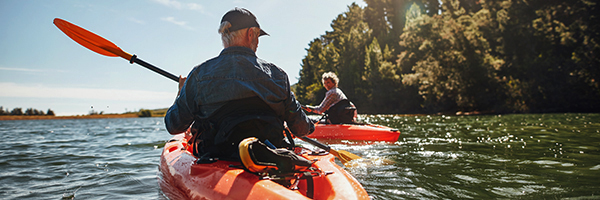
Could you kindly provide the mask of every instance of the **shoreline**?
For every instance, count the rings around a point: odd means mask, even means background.
[[[92,119],[113,118],[137,118],[139,117],[137,113],[129,113],[127,114],[113,114],[91,115],[86,115],[64,116],[59,116],[37,115],[30,116],[26,115],[0,115],[0,121],[5,120],[39,120],[70,119]]]

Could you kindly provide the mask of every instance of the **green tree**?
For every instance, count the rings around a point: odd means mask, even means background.
[[[354,4],[348,6],[348,10],[334,19],[331,24],[332,29],[311,42],[302,63],[299,82],[295,90],[299,101],[308,104],[317,104],[322,99],[325,92],[320,83],[320,77],[323,72],[334,71],[340,79],[339,86],[356,105],[361,113],[483,111],[516,112],[599,112],[600,106],[597,102],[600,97],[600,44],[600,29],[599,4],[593,1],[581,0],[565,1],[551,0],[514,1],[510,0],[365,0],[367,5],[364,9]]]
[[[402,108],[408,108],[405,106],[398,106],[407,101],[402,100],[398,101],[397,95],[403,88],[400,76],[399,77],[400,70],[398,66],[390,61],[392,58],[392,53],[386,44],[384,49],[380,48],[377,38],[374,38],[371,44],[366,49],[365,65],[366,71],[366,84],[370,89],[367,99],[370,103],[368,109],[378,113],[392,113],[405,112],[410,111]]]
[[[364,21],[364,10],[355,4],[352,4],[344,15],[340,15],[332,24],[333,32],[326,34],[324,37],[329,39],[338,51],[340,57],[334,67],[334,71],[338,76],[340,80],[339,86],[351,100],[356,104],[359,109],[369,106],[369,102],[367,98],[369,95],[369,89],[365,81],[366,70],[364,64],[365,52],[364,50],[370,40],[371,31],[368,26]]]
[[[24,114],[22,110],[22,108],[14,108],[11,112],[10,114],[13,115],[22,115]]]
[[[24,114],[27,115],[35,115],[34,109],[30,108],[26,109],[26,110]]]
[[[355,103],[361,113],[385,113],[398,112],[415,109],[420,101],[414,90],[407,90],[400,80],[401,69],[396,63],[396,49],[399,45],[399,34],[404,26],[403,9],[404,5],[400,5],[407,1],[372,0],[374,1],[366,1],[369,5],[364,9],[355,4],[349,5],[348,10],[333,20],[331,26],[333,30],[328,32],[311,42],[302,63],[299,82],[296,86],[296,92],[299,101],[305,104],[318,104],[324,96],[325,91],[322,86],[320,78],[323,73],[329,71],[335,72],[340,79],[339,87],[343,90],[348,98]],[[398,106],[412,99],[414,100],[410,106]],[[410,92],[414,98],[408,98],[406,90]]]
[[[140,109],[139,113],[138,111],[138,116],[141,117],[152,117],[153,112],[151,111],[153,110],[144,109]]]
[[[513,2],[507,1],[487,2],[484,7],[494,10],[499,10],[498,21],[501,26],[501,36],[499,40],[503,42],[498,52],[503,54],[508,66],[502,73],[506,77],[505,86],[509,90],[510,98],[506,101],[511,103],[514,110],[529,112],[559,112],[572,111],[586,112],[600,109],[596,101],[600,96],[600,92],[597,81],[600,76],[598,69],[599,32],[598,25],[598,4],[593,2],[577,0],[575,1],[517,1]]]
[[[49,109],[48,109],[46,113],[46,115],[53,116],[55,116],[55,114],[53,110]]]
[[[407,27],[401,37],[401,44],[404,48],[399,61],[403,65],[412,67],[412,73],[403,74],[403,80],[406,84],[419,86],[419,92],[425,100],[425,107],[433,111],[482,110],[492,108],[500,103],[498,99],[503,99],[497,96],[499,89],[496,73],[500,70],[504,61],[491,54],[490,46],[480,29],[480,27],[489,25],[489,13],[484,10],[470,14],[465,11],[456,0],[442,0],[443,14],[432,16],[422,15],[415,11],[409,15]],[[418,5],[413,5],[412,10],[419,10]]]
[[[359,69],[364,68],[360,58],[365,57],[360,55],[361,51],[354,50],[360,47],[364,48],[364,41],[362,35],[363,31],[367,31],[366,24],[361,22],[363,11],[357,4],[352,4],[349,8],[348,12],[341,14],[333,21],[331,26],[333,30],[312,41],[309,45],[306,56],[302,61],[302,68],[300,74],[300,79],[296,88],[298,100],[304,104],[318,104],[324,96],[325,91],[321,82],[321,77],[324,72],[332,71],[336,73],[340,79],[340,88],[344,90],[348,96],[355,96],[356,85],[360,85],[360,81],[356,82],[361,76],[360,72],[364,71]]]

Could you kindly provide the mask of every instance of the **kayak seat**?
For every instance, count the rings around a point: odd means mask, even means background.
[[[266,173],[281,174],[306,171],[311,167],[314,161],[310,161],[303,157],[298,155],[290,150],[282,148],[276,148],[274,149],[268,146],[257,138],[253,137],[249,137],[240,142],[239,147],[239,154],[242,162],[248,171],[256,173]]]

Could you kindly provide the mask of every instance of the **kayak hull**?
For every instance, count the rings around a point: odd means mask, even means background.
[[[307,137],[316,139],[341,140],[369,141],[376,141],[395,142],[399,139],[400,132],[396,129],[384,126],[371,124],[324,124],[320,123],[315,125],[315,131]]]
[[[178,134],[165,145],[160,161],[159,174],[159,184],[164,194],[171,199],[300,199],[369,199],[368,195],[362,186],[357,180],[335,163],[333,155],[312,156],[307,154],[301,154],[309,160],[318,159],[314,165],[326,173],[306,179],[300,179],[296,189],[290,189],[274,181],[262,178],[241,168],[241,162],[219,161],[208,164],[195,164],[196,158],[190,151],[191,148],[187,147],[187,141],[186,134]]]

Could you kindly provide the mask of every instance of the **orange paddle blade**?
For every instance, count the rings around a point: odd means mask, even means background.
[[[102,37],[95,34],[89,31],[71,23],[61,19],[55,17],[54,23],[57,27],[69,37],[81,45],[93,51],[102,55],[113,57],[117,57],[118,56],[131,61],[132,55],[121,50],[118,46]]]

